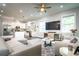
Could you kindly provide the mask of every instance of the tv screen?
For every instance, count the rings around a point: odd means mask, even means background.
[[[55,21],[51,22],[47,22],[46,25],[46,30],[60,30],[60,21]]]

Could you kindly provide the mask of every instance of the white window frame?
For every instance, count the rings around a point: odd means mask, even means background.
[[[70,13],[72,14],[68,14],[61,17],[61,32],[68,33],[70,33],[70,31],[66,32],[62,31],[62,21],[64,17],[74,16],[75,18],[74,24],[75,22],[74,27],[75,30],[76,28],[76,13]]]

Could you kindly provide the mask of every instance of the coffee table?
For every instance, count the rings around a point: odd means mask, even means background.
[[[52,42],[52,46],[49,46],[45,47],[43,42],[41,46],[42,47],[41,50],[41,55],[44,56],[55,56],[55,42]]]

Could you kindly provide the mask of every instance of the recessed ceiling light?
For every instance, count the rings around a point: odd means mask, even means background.
[[[60,8],[63,8],[63,5],[60,5]]]
[[[29,15],[32,16],[33,16],[33,14]]]
[[[6,4],[2,4],[2,6],[6,6]]]
[[[24,12],[22,11],[24,10],[19,10],[20,13]]]
[[[1,14],[0,16],[2,16]]]
[[[1,12],[4,12],[2,9]]]

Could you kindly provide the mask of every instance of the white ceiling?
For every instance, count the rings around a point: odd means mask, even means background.
[[[33,20],[38,19],[44,16],[40,15],[39,10],[40,9],[33,8],[39,6],[39,4],[37,3],[7,3],[6,6],[2,6],[2,5],[0,2],[0,12],[1,10],[2,8],[4,12],[1,13],[1,11],[0,13],[1,16],[2,14],[2,17],[10,19],[14,20],[15,19],[23,20],[23,22],[30,20]],[[67,3],[63,4],[59,3],[50,3],[45,5],[53,7],[49,9],[48,9],[46,14],[48,15],[52,15],[59,12],[73,8],[75,8],[79,7],[79,4],[77,3]],[[20,14],[19,10],[23,10],[22,14],[21,12]],[[63,8],[60,8],[60,5],[63,5]],[[7,17],[5,17],[5,16],[6,16]]]

